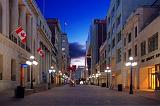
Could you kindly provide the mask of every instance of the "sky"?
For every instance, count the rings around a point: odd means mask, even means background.
[[[93,19],[104,19],[106,16],[109,4],[109,0],[36,0],[37,3],[39,7],[45,18],[58,18],[61,24],[61,26],[62,30],[66,32],[68,34],[68,38],[70,47],[70,55],[72,59],[71,64],[82,65],[86,64],[85,63],[84,61],[85,51],[85,45],[89,31],[89,28],[91,23]],[[66,21],[67,25],[64,24]]]

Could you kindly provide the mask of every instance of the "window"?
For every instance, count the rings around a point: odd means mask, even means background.
[[[112,33],[116,32],[115,31],[115,22],[112,27],[112,31],[113,29]]]
[[[120,0],[117,0],[117,7],[115,8],[118,8],[120,4]]]
[[[124,54],[124,61],[126,61],[126,51]]]
[[[108,52],[110,52],[110,43],[108,46]]]
[[[108,18],[108,24],[110,24],[111,18],[110,20],[110,15]]]
[[[106,55],[106,49],[105,51],[104,58],[108,57]]]
[[[62,48],[62,51],[65,51],[65,48]]]
[[[3,74],[3,62],[4,64],[3,59],[3,55],[0,54],[0,64],[1,62],[0,67],[0,80],[2,80]]]
[[[108,41],[110,38],[110,32],[108,32]]]
[[[128,43],[132,42],[131,41],[131,33],[129,33],[128,38]]]
[[[146,41],[145,41],[141,43],[141,56],[144,56],[146,53]]]
[[[137,36],[137,25],[135,28],[135,39]]]
[[[135,48],[135,56],[137,56],[137,46],[136,44],[134,50]]]
[[[128,52],[128,59],[131,55],[131,49],[129,49]]]
[[[115,6],[113,6],[111,14],[113,18],[114,15],[115,9]]]
[[[126,46],[126,38],[124,38],[124,46]]]
[[[148,38],[148,53],[149,53],[158,49],[158,33],[157,33],[152,36],[153,37]]]
[[[117,44],[121,39],[121,30],[117,35]]]
[[[118,27],[121,21],[121,15],[119,15],[117,19],[117,27]]]
[[[115,46],[115,37],[112,41],[112,48],[116,47]]]
[[[111,63],[111,59],[112,58],[108,57],[108,62],[106,63],[110,64]]]
[[[121,48],[120,48],[118,49],[117,50],[117,60],[116,58],[117,61],[115,62],[119,63],[121,60]]]

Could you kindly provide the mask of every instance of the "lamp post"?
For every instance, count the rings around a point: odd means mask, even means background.
[[[94,86],[94,81],[95,75],[93,74],[92,76],[93,80],[93,84]]]
[[[130,66],[130,92],[128,93],[133,94],[133,90],[132,79],[132,68],[133,66],[137,66],[137,62],[135,62],[133,61],[133,57],[129,57],[129,62],[126,63],[125,66]]]
[[[49,88],[51,88],[52,79],[51,75],[52,77],[52,73],[55,73],[54,67],[52,65],[51,68],[49,71]]]
[[[98,73],[97,72],[96,77],[98,81],[98,87],[99,85],[99,77],[101,74],[99,70]]]
[[[30,66],[30,85],[31,83],[30,88],[33,89],[33,75],[32,66],[34,65],[38,65],[38,63],[39,62],[35,61],[35,57],[34,56],[30,56],[29,60],[25,62],[27,63],[26,64]]]
[[[63,72],[59,71],[59,85],[61,85],[61,79],[62,73]]]
[[[108,73],[112,72],[111,71],[111,70],[108,66],[106,70],[105,69],[106,75],[106,81],[107,87],[106,85],[107,89],[109,86],[108,77]]]

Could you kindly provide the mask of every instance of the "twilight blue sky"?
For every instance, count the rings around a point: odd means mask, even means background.
[[[78,42],[84,45],[87,38],[89,27],[92,19],[97,18],[103,18],[106,16],[107,10],[109,4],[109,0],[45,0],[45,10],[44,14],[46,18],[50,18],[54,17],[59,18],[63,31],[64,29],[64,24],[62,24],[66,21],[68,25],[66,26],[65,30],[68,34],[69,42]],[[36,0],[36,1],[42,11],[44,0]]]
[[[64,22],[68,23],[67,24],[66,28],[65,26],[65,31],[68,35],[69,42],[73,45],[76,44],[78,49],[78,44],[80,48],[80,49],[84,49],[82,47],[83,44],[85,47],[85,42],[86,42],[89,30],[89,26],[90,26],[92,20],[96,18],[104,19],[106,17],[107,11],[109,4],[109,0],[36,0],[39,7],[40,7],[41,11],[43,11],[44,3],[45,5],[45,10],[44,14],[45,18],[57,18],[60,20],[62,29],[64,32]],[[70,52],[74,52],[72,57],[74,58],[84,57],[81,55],[85,53],[83,53],[78,56],[78,54],[75,54],[75,57],[74,54],[75,53],[80,53],[77,51],[78,52],[74,51],[73,50],[78,50],[73,48]],[[70,46],[73,47],[77,47],[75,46]],[[81,50],[83,51],[85,50]]]

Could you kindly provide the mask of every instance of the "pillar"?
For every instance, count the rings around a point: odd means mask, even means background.
[[[19,22],[19,26],[20,24],[26,32],[26,11],[27,11],[25,6],[24,5],[20,5],[19,7],[20,11],[20,15],[19,20],[20,18]]]
[[[32,32],[31,25],[31,17],[32,19],[31,14],[27,14],[26,19],[26,29],[27,37],[27,41],[26,45],[27,49],[30,49],[31,50],[32,45],[31,47],[32,37],[31,33],[32,35],[31,30]]]
[[[9,0],[2,0],[1,4],[2,2],[2,32],[5,36],[9,37],[9,7],[10,9],[9,4]]]
[[[10,32],[14,31],[18,26],[19,13],[18,6],[18,0],[10,0],[11,2],[10,1],[11,8],[10,6],[11,10],[11,11],[10,15],[11,13],[10,17],[11,15],[10,19],[11,23],[10,21]]]

